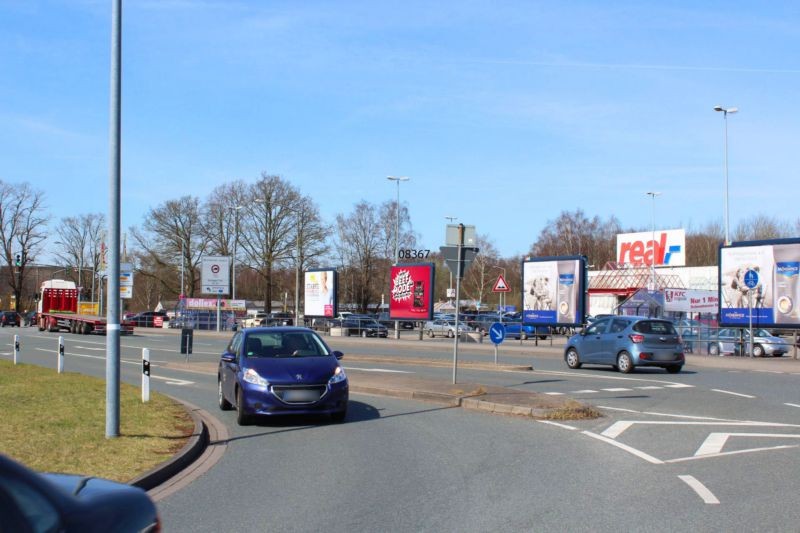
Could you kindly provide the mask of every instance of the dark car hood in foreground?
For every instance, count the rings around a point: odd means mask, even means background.
[[[338,364],[337,358],[332,356],[255,358],[247,359],[245,367],[254,369],[263,378],[273,384],[312,384],[326,383],[333,374]]]

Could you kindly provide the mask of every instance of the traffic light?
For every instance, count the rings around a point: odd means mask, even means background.
[[[22,265],[22,258],[20,253],[16,254],[15,263],[16,266],[19,267]]]

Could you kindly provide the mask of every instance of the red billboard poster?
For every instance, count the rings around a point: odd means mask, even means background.
[[[421,263],[419,264],[404,264],[391,267],[390,295],[389,306],[390,319],[397,320],[431,320],[433,316],[433,302],[432,295],[434,284],[434,278],[435,268],[433,263]]]

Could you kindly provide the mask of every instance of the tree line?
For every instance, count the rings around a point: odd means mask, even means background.
[[[160,302],[176,301],[181,296],[200,297],[201,259],[207,255],[236,256],[236,299],[262,300],[268,313],[276,302],[293,301],[295,272],[321,266],[337,268],[339,275],[339,302],[351,304],[360,311],[374,310],[383,300],[388,304],[389,275],[395,252],[395,223],[399,214],[398,249],[415,249],[418,241],[407,206],[388,200],[378,205],[360,199],[348,213],[338,214],[333,221],[322,220],[317,203],[285,178],[263,172],[255,181],[236,180],[219,185],[205,198],[189,195],[166,201],[149,209],[140,225],[129,228],[123,241],[123,260],[134,264],[134,298],[128,305],[133,310],[152,309]],[[32,307],[31,269],[46,252],[59,261],[53,274],[76,282],[89,298],[89,289],[97,278],[93,274],[105,271],[104,258],[107,224],[103,213],[90,213],[60,219],[55,226],[50,250],[43,250],[51,221],[43,193],[26,183],[12,184],[0,181],[0,248],[7,270],[6,279],[13,303],[15,310]],[[579,209],[564,212],[546,223],[528,249],[527,257],[585,255],[593,269],[600,269],[616,259],[616,234],[647,230],[622,226],[617,217],[588,216]],[[523,256],[501,257],[489,235],[477,235],[479,253],[462,282],[461,299],[495,305],[500,297],[491,290],[500,273],[518,296]],[[725,233],[719,222],[710,222],[699,228],[686,228],[686,266],[715,265],[719,246]],[[731,234],[735,241],[800,236],[800,218],[793,223],[762,215],[740,221]],[[437,265],[435,300],[444,300],[451,276],[440,253],[432,250],[429,260]]]

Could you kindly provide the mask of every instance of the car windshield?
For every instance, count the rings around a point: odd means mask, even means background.
[[[328,350],[319,338],[312,332],[292,331],[290,332],[257,332],[247,335],[244,344],[244,353],[245,357],[262,358],[291,357],[314,357],[330,355]]]

